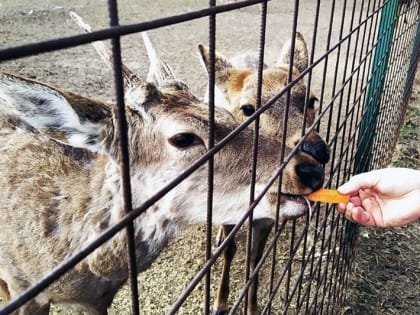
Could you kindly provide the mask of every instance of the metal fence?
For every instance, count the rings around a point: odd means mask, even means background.
[[[183,79],[197,91],[210,82],[209,119],[214,123],[214,49],[232,54],[240,47],[253,48],[259,55],[258,95],[261,99],[262,64],[276,53],[271,48],[287,38],[294,38],[297,31],[305,35],[309,51],[309,65],[295,81],[289,76],[288,84],[277,96],[288,95],[297,81],[303,80],[318,97],[318,117],[310,128],[318,130],[330,148],[330,161],[327,165],[324,186],[336,188],[353,174],[388,165],[403,121],[420,53],[420,3],[416,1],[381,0],[303,1],[217,1],[178,1],[120,2],[108,0],[109,26],[103,26],[106,20],[95,17],[89,22],[97,31],[60,37],[52,36],[39,40],[27,39],[23,45],[21,40],[4,36],[0,56],[2,70],[30,73],[31,68],[24,66],[39,61],[42,67],[56,67],[48,63],[53,51],[60,58],[71,47],[90,49],[89,42],[110,39],[113,51],[115,96],[106,95],[117,100],[119,108],[123,109],[122,56],[132,45],[124,41],[127,36],[148,31],[169,63],[190,65],[190,56],[178,55],[176,49],[168,53],[168,49],[191,42],[193,47],[204,38],[195,38],[206,32],[212,65],[208,78],[194,76],[204,70],[191,66],[180,67]],[[252,224],[244,217],[219,247],[214,247],[215,228],[210,221],[203,227],[189,229],[182,234],[183,242],[172,244],[171,255],[180,255],[174,263],[151,266],[168,277],[167,281],[180,281],[169,274],[179,274],[183,281],[180,289],[161,279],[153,279],[153,273],[137,277],[134,242],[129,248],[130,266],[129,288],[121,298],[131,305],[123,309],[113,305],[108,313],[155,314],[211,314],[221,270],[220,261],[226,247],[236,236],[238,248],[233,264],[230,282],[229,314],[245,314],[249,303],[246,297],[258,274],[258,314],[335,314],[343,305],[347,285],[351,272],[358,229],[335,212],[334,206],[314,204],[310,215],[284,222],[276,220],[260,261],[254,270],[250,267],[251,231]],[[127,208],[127,215],[79,253],[58,265],[54,270],[0,309],[0,314],[9,314],[31,299],[121,230],[127,229],[128,240],[134,240],[131,222],[202,164],[209,164],[207,212],[211,219],[213,197],[212,158],[225,143],[210,143],[210,150],[184,173],[166,185],[141,207],[134,209]],[[261,108],[227,138],[232,138],[246,128],[258,129],[259,115],[273,104],[261,104]],[[67,16],[71,8],[61,7],[42,14],[47,26],[53,14]],[[129,10],[147,11],[154,18],[124,19]],[[180,272],[186,252],[192,252],[198,264]],[[7,24],[8,5],[2,4],[3,34],[11,26],[19,28],[18,24]],[[251,176],[258,170],[258,136],[253,138],[255,151]],[[73,6],[80,11],[93,6],[106,6],[106,2],[82,4],[76,1]],[[283,153],[279,162],[278,179],[291,157]],[[34,19],[45,4],[33,7],[31,15]],[[71,81],[77,86],[77,77],[84,75],[97,76],[79,71]],[[130,204],[129,188],[125,188],[124,199]],[[158,289],[152,292],[144,288],[145,282]],[[177,34],[171,47],[172,36],[164,37],[165,32]],[[122,163],[122,174],[128,174],[128,164]],[[250,209],[255,208],[254,195],[250,196]],[[158,304],[164,295],[169,297],[169,302]],[[123,148],[124,160],[128,160],[127,150]],[[215,130],[209,125],[210,140]],[[287,139],[279,139],[285,147]],[[124,181],[128,186],[129,179],[125,175]],[[168,14],[166,7],[176,12]]]

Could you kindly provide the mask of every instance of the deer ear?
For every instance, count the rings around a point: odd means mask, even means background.
[[[304,38],[302,34],[298,32],[296,32],[294,52],[293,66],[300,72],[304,71],[308,66],[309,61],[308,60],[308,51],[306,43]],[[281,51],[280,56],[277,62],[277,66],[288,64],[290,63],[291,47],[291,39],[289,39],[284,45]]]
[[[102,103],[93,101],[71,93],[64,92],[39,82],[29,80],[7,74],[0,74],[0,107],[3,115],[11,117],[28,125],[33,129],[53,139],[67,144],[71,146],[88,149],[95,152],[102,152],[106,151],[103,140],[104,134],[108,134],[113,128],[111,108]]]
[[[232,72],[234,68],[231,62],[224,56],[216,52],[215,55],[215,95],[215,101],[216,105],[222,107],[229,108],[228,95],[228,87]],[[210,68],[210,64],[209,49],[205,46],[199,43],[198,48],[199,58],[201,63],[205,69],[208,74]],[[208,86],[204,97],[204,101],[207,102],[208,100],[209,87]]]
[[[215,52],[215,69],[216,79],[222,75],[223,73],[234,67],[233,66],[232,63],[226,57],[221,54],[217,52]],[[198,48],[198,49],[200,60],[202,63],[207,72],[210,68],[210,54],[209,49],[205,46],[199,43]]]

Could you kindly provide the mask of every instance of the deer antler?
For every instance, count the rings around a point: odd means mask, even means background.
[[[108,66],[112,69],[113,67],[113,62],[112,53],[110,49],[106,45],[103,41],[97,41],[91,43],[95,49]],[[132,72],[128,67],[122,64],[122,71],[124,82],[125,88],[131,87],[137,84],[142,81],[139,77]],[[70,16],[76,24],[80,27],[86,32],[91,32],[92,30],[91,26],[84,21],[79,15],[72,11],[71,10]]]
[[[147,80],[153,82],[158,86],[161,86],[164,82],[177,80],[173,70],[167,63],[159,57],[151,42],[149,37],[146,32],[142,32],[142,36],[143,40],[149,60],[150,64],[149,71],[147,76]]]

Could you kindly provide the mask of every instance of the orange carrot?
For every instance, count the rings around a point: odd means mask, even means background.
[[[312,201],[317,201],[327,203],[345,203],[349,202],[351,196],[340,194],[337,190],[327,189],[322,188],[307,195],[306,196],[307,198]]]

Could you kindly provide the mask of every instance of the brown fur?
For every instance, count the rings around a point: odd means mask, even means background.
[[[10,299],[10,294],[6,283],[0,279],[0,295],[3,300],[3,302],[8,302]]]
[[[13,299],[59,264],[82,249],[125,215],[121,193],[121,179],[119,171],[120,154],[115,107],[12,75],[0,74],[0,188],[0,288],[5,297]],[[186,86],[175,82],[159,88],[152,84],[141,82],[127,87],[126,95],[131,184],[134,208],[139,207],[158,190],[207,152],[208,132],[208,108],[191,94]],[[125,231],[121,231],[18,311],[21,315],[48,314],[50,303],[74,304],[90,314],[105,314],[115,294],[127,279],[128,274]],[[206,221],[207,188],[202,182],[208,171],[205,163],[134,221],[138,271],[146,270],[182,225]],[[232,140],[215,156],[213,224],[234,224],[241,218],[248,207],[252,148],[252,130],[247,129]],[[259,145],[260,155],[257,177],[257,190],[266,185],[277,170],[280,142],[262,134]],[[237,127],[238,122],[226,110],[216,109],[215,141],[219,142]],[[285,173],[283,192],[297,195],[308,193],[313,189],[290,168]],[[273,186],[254,211],[254,218],[276,218],[276,205],[271,195],[277,191]],[[308,209],[302,201],[282,195],[283,205],[281,217],[301,216]],[[318,168],[318,162],[305,153],[300,153],[292,160],[295,166]],[[181,135],[188,134],[187,143]]]

